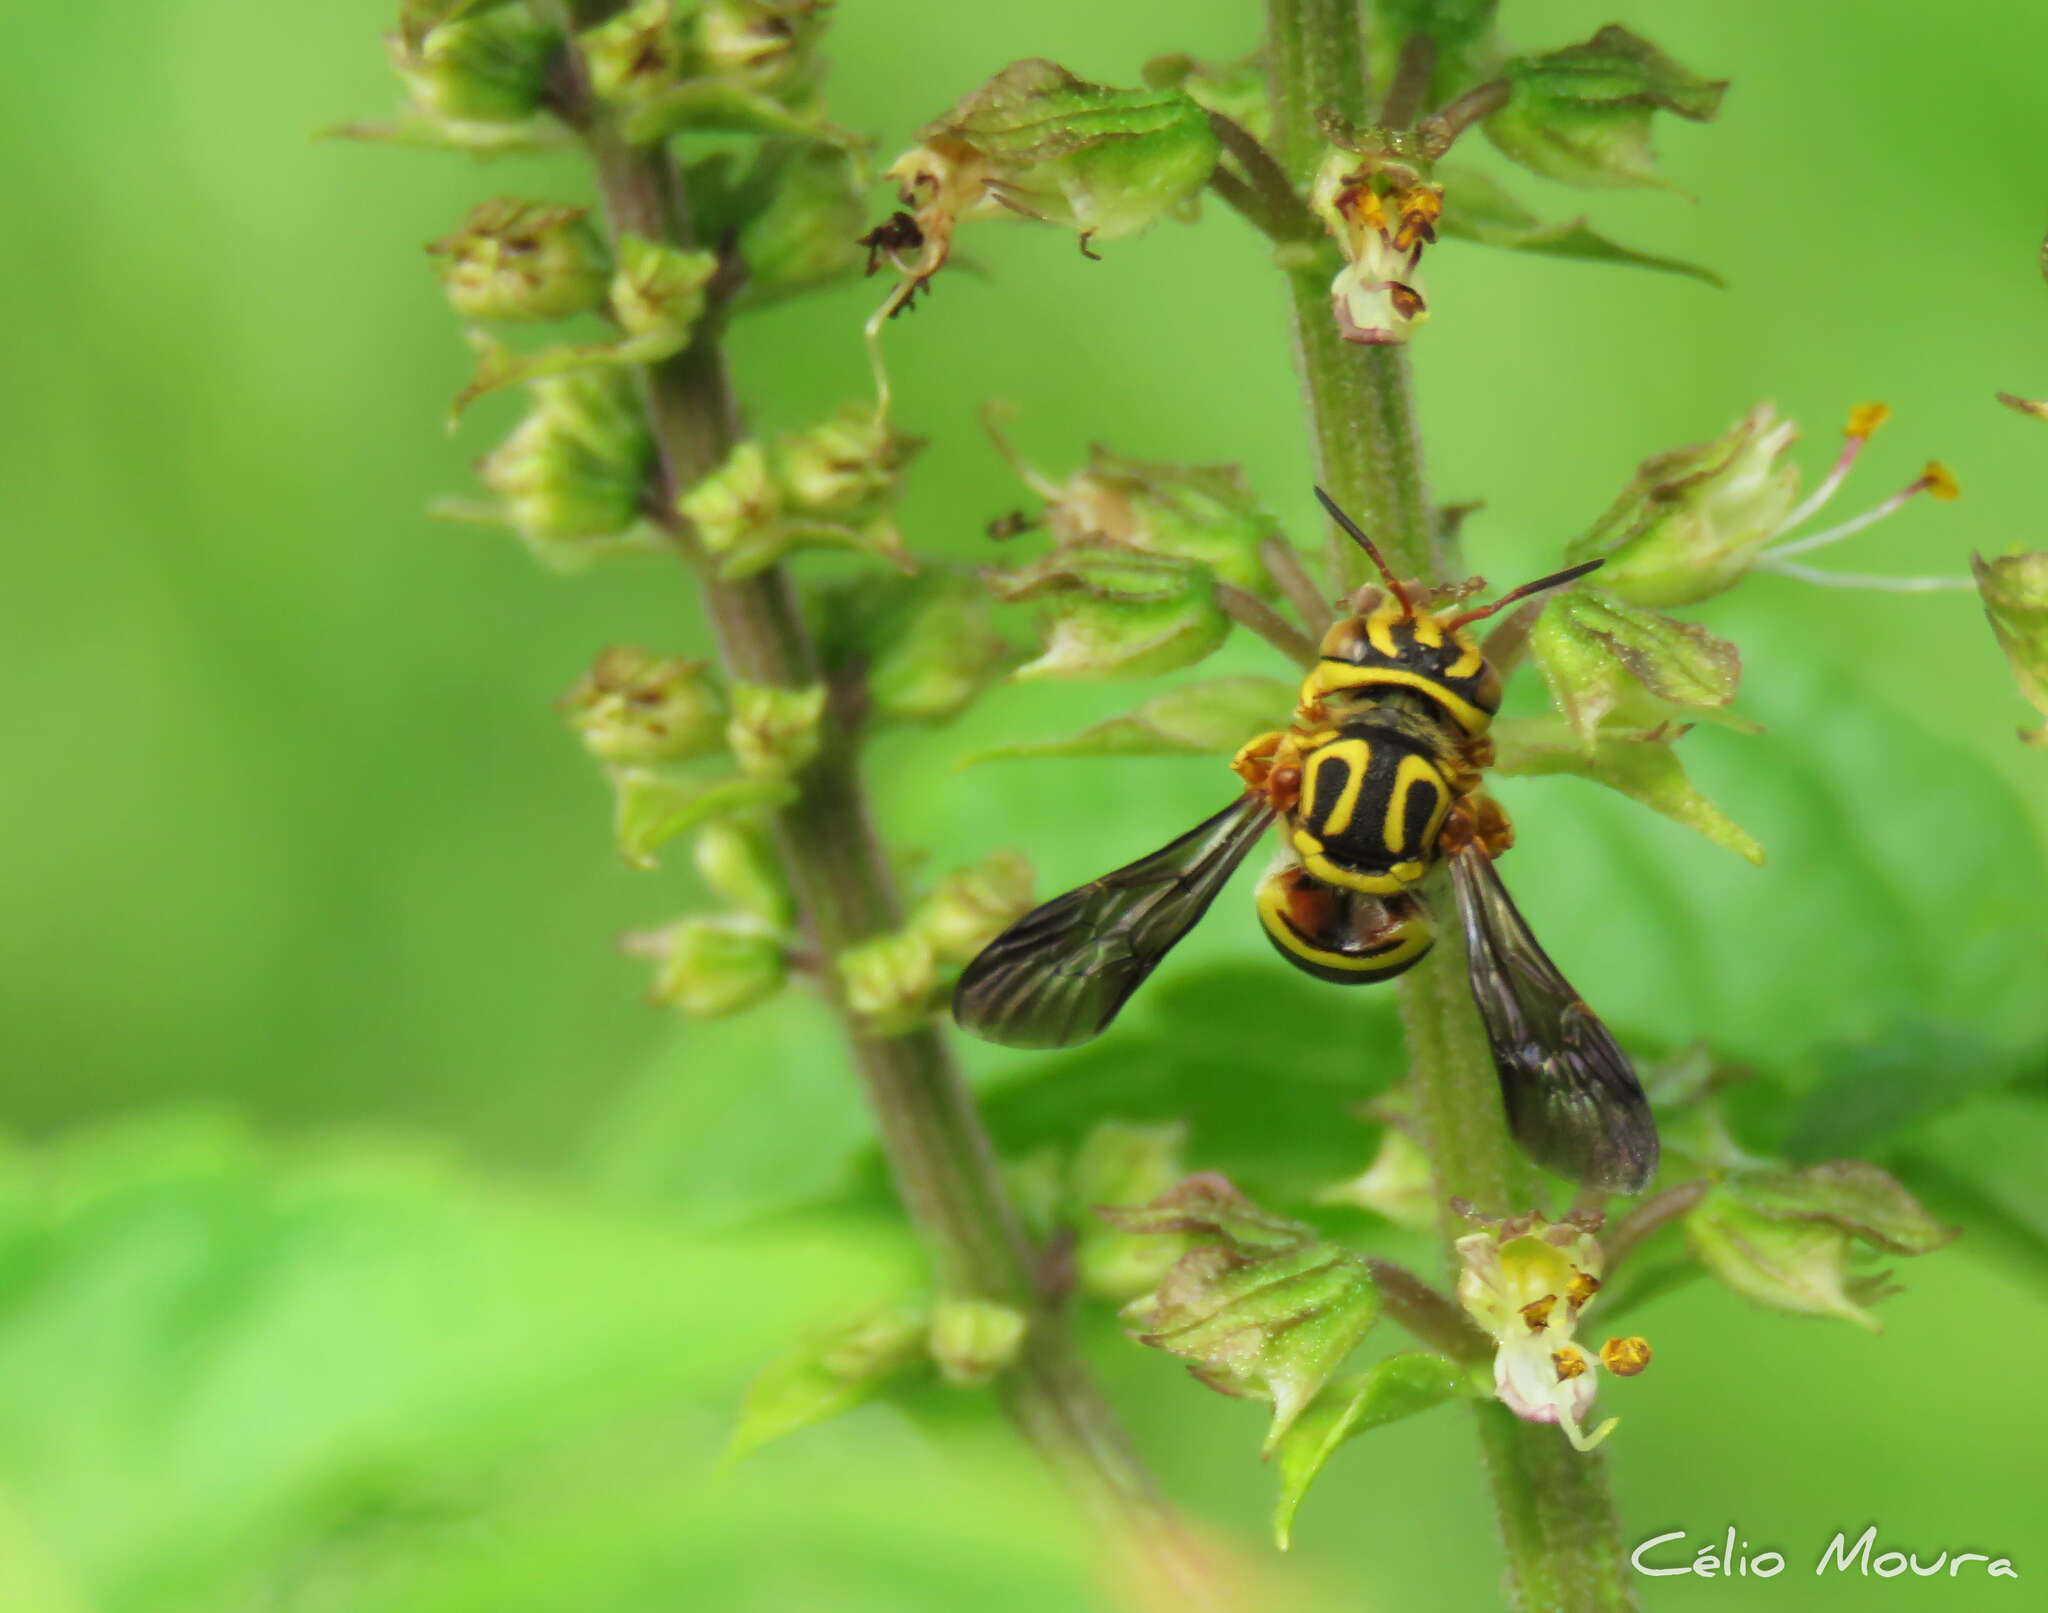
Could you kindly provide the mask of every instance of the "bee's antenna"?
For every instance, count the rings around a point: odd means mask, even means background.
[[[1520,586],[1487,605],[1449,618],[1443,624],[1446,630],[1452,630],[1492,615],[1508,605],[1533,595],[1568,583],[1597,569],[1604,564],[1604,558],[1599,558],[1559,571]]]
[[[1316,496],[1330,516],[1366,553],[1384,578],[1393,596],[1401,605],[1404,615],[1414,617],[1416,607],[1372,540],[1335,502],[1323,488],[1317,485],[1314,489]]]

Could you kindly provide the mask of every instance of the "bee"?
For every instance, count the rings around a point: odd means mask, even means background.
[[[1510,1130],[1532,1159],[1587,1186],[1614,1193],[1638,1192],[1655,1173],[1659,1143],[1646,1096],[1626,1055],[1538,944],[1493,867],[1514,839],[1507,815],[1481,787],[1503,683],[1469,626],[1510,604],[1572,581],[1602,564],[1597,559],[1535,580],[1482,607],[1440,615],[1430,602],[1463,599],[1480,584],[1429,593],[1397,579],[1366,534],[1318,487],[1324,508],[1373,560],[1385,583],[1362,588],[1322,641],[1290,726],[1250,740],[1230,763],[1245,787],[1229,806],[1153,853],[1040,905],[1016,921],[973,959],[956,984],[952,1011],[963,1030],[1007,1047],[1066,1048],[1100,1035],[1170,949],[1201,919],[1230,876],[1272,825],[1282,845],[1254,900],[1264,933],[1286,961],[1319,979],[1348,986],[1388,980],[1411,967],[1431,950],[1438,930],[1428,876],[1446,864],[1468,953],[1468,979],[1488,1037]]]

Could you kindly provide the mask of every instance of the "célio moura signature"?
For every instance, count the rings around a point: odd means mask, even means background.
[[[1880,1549],[1877,1526],[1871,1525],[1851,1544],[1845,1531],[1837,1532],[1821,1553],[1813,1571],[1818,1575],[1855,1572],[1889,1579],[1905,1575],[1955,1578],[1959,1573],[2016,1579],[2020,1576],[2009,1558],[1981,1552],[1942,1550],[1936,1553]],[[1723,1540],[1700,1544],[1689,1560],[1685,1558],[1686,1531],[1676,1530],[1645,1539],[1631,1552],[1630,1565],[1639,1573],[1653,1577],[1692,1575],[1704,1578],[1775,1577],[1786,1568],[1785,1556],[1773,1548],[1754,1553],[1747,1540],[1738,1545],[1736,1528],[1730,1524]]]

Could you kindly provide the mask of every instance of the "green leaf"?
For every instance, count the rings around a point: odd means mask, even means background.
[[[1817,1050],[1818,1078],[1806,1089],[1785,1130],[1784,1153],[1803,1161],[1867,1152],[1963,1104],[2010,1088],[2021,1069],[2039,1067],[2039,1056],[2025,1065],[1964,1027],[1908,1018],[1892,1026],[1880,1037],[1851,1044],[1837,1044]]]
[[[957,764],[964,767],[992,760],[1114,756],[1229,756],[1256,734],[1286,720],[1295,697],[1295,686],[1282,680],[1259,676],[1229,676],[1183,685],[1152,698],[1132,714],[1099,723],[1066,740],[1015,743],[970,754]]]
[[[1716,271],[1687,261],[1641,252],[1616,242],[1592,229],[1584,216],[1558,223],[1544,223],[1513,199],[1504,188],[1482,171],[1440,166],[1437,177],[1445,186],[1445,210],[1437,228],[1443,235],[1488,246],[1575,260],[1606,262],[1689,276],[1723,289],[1726,281]]]
[[[748,1388],[728,1453],[735,1460],[769,1443],[833,1418],[868,1399],[915,1368],[930,1366],[925,1342],[931,1319],[922,1308],[902,1304],[878,1307],[787,1354],[764,1369]]]
[[[1498,749],[1496,771],[1507,776],[1537,776],[1562,773],[1585,777],[1620,792],[1759,866],[1765,861],[1762,847],[1693,786],[1675,753],[1670,733],[1658,729],[1640,734],[1602,734],[1589,755],[1556,719],[1509,719],[1496,723],[1493,731]]]
[[[317,1580],[321,1605],[368,1613],[466,1605],[545,1613],[563,1586],[496,1586],[486,1560],[516,1550],[537,1573],[537,1542],[580,1539],[585,1592],[629,1563],[649,1574],[648,1535],[595,1537],[581,1497],[601,1488],[612,1511],[652,1481],[645,1443],[659,1429],[660,1471],[693,1475],[663,1497],[664,1529],[698,1509],[712,1450],[678,1415],[694,1401],[725,1402],[749,1363],[831,1304],[906,1280],[908,1262],[884,1240],[813,1220],[737,1240],[686,1236],[654,1219],[596,1210],[530,1184],[502,1187],[417,1149],[356,1137],[346,1148],[269,1148],[222,1121],[192,1117],[83,1133],[61,1145],[0,1152],[0,1603],[8,1608],[173,1613],[242,1607],[301,1607]],[[680,1605],[687,1576],[671,1563],[660,1574]]]
[[[1471,1376],[1454,1361],[1424,1352],[1404,1352],[1384,1359],[1365,1374],[1329,1384],[1277,1444],[1277,1456],[1281,1489],[1273,1517],[1274,1540],[1282,1551],[1290,1548],[1294,1517],[1303,1498],[1335,1450],[1349,1438],[1473,1392]]]

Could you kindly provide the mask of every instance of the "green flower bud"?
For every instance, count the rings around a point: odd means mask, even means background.
[[[933,1308],[927,1345],[944,1381],[958,1388],[983,1385],[1013,1365],[1020,1354],[1027,1326],[1026,1315],[1014,1307],[983,1299],[958,1299],[942,1301]]]
[[[1227,1394],[1268,1399],[1275,1411],[1264,1449],[1269,1455],[1331,1375],[1379,1318],[1379,1298],[1364,1257],[1320,1239],[1312,1227],[1261,1211],[1218,1174],[1193,1175],[1140,1209],[1105,1209],[1108,1222],[1126,1233],[1190,1236],[1195,1246],[1177,1260],[1155,1292],[1127,1305],[1122,1315],[1134,1325],[1137,1341],[1181,1355],[1198,1381]]]
[[[1054,610],[1043,654],[1011,674],[1018,679],[1049,677],[1088,680],[1153,676],[1193,664],[1219,648],[1231,624],[1215,596],[1215,578],[1205,567],[1102,545],[1075,545],[1034,564],[988,576],[995,597],[1008,601],[1049,599]]]
[[[737,189],[711,191],[710,169],[694,164],[690,178],[692,211],[706,239],[730,239],[746,274],[734,304],[741,309],[760,307],[854,274],[865,261],[857,240],[864,230],[865,188],[852,155],[841,147],[808,141],[778,141],[764,145],[752,169]]]
[[[818,1424],[856,1406],[928,1360],[929,1317],[918,1307],[899,1304],[877,1307],[793,1351],[765,1368],[748,1388],[731,1444],[730,1456],[738,1458],[770,1442]]]
[[[1126,1232],[1096,1213],[1102,1206],[1138,1207],[1156,1200],[1183,1177],[1187,1127],[1183,1122],[1137,1123],[1106,1119],[1094,1126],[1083,1141],[1072,1166],[1069,1194],[1073,1222],[1078,1228],[1075,1262],[1078,1283],[1085,1291],[1121,1304],[1156,1289],[1190,1246],[1188,1234]]]
[[[828,691],[823,684],[796,689],[736,682],[731,688],[732,714],[727,729],[727,744],[745,774],[768,777],[790,777],[801,771],[816,755],[822,743],[822,723]]]
[[[639,520],[654,460],[653,445],[630,380],[614,371],[581,371],[539,380],[531,385],[533,408],[501,446],[477,464],[480,480],[501,497],[503,518],[529,541],[588,540],[620,535]]]
[[[863,1020],[871,1034],[899,1034],[929,1022],[939,998],[939,982],[936,959],[929,939],[913,930],[878,937],[841,954],[836,962],[848,1008]]]
[[[686,9],[671,0],[641,0],[580,35],[578,41],[594,93],[607,102],[630,108],[657,97],[687,75],[694,68],[694,7]]]
[[[725,700],[706,661],[660,656],[631,645],[608,647],[557,705],[592,757],[611,764],[642,764],[686,760],[711,754],[723,748],[726,720]]]
[[[780,490],[770,473],[766,452],[760,443],[751,439],[735,445],[719,468],[686,491],[678,501],[678,511],[692,524],[705,549],[715,556],[732,556],[769,540],[781,508]]]
[[[521,11],[506,10],[437,24],[412,39],[403,31],[386,39],[392,63],[416,105],[429,116],[452,122],[517,122],[533,116],[541,106],[551,65],[561,44],[561,34],[535,22]]]
[[[781,990],[787,979],[787,954],[783,939],[751,919],[735,917],[684,919],[664,930],[643,949],[655,952],[658,963],[650,996],[659,1005],[677,1008],[693,1018],[727,1017],[761,1003]]]
[[[1016,918],[1032,907],[1033,874],[1029,860],[1014,852],[998,852],[969,867],[947,875],[919,905],[907,926],[928,941],[938,961],[964,966]]]
[[[1999,557],[1988,561],[1973,555],[1972,566],[1987,617],[2023,696],[2043,714],[2048,714],[2048,550]],[[2048,746],[2048,723],[2038,729],[2020,729],[2020,738],[2029,745]]]
[[[716,256],[706,252],[679,250],[627,233],[619,238],[619,268],[609,287],[611,313],[628,337],[661,338],[658,346],[670,352],[680,351],[688,342],[706,307],[706,289],[718,267]],[[653,348],[642,347],[643,360],[659,356]]]
[[[1801,1314],[1839,1317],[1876,1332],[1883,1329],[1866,1307],[1894,1291],[1884,1273],[1851,1273],[1850,1260],[1854,1242],[1903,1257],[1928,1253],[1957,1237],[1957,1229],[1941,1226],[1904,1188],[1879,1168],[1859,1161],[1837,1161],[1798,1171],[1769,1171],[1731,1175],[1718,1182],[1686,1217],[1686,1235],[1695,1255],[1712,1274],[1739,1293],[1768,1306]]]
[[[1317,1203],[1349,1205],[1379,1215],[1398,1225],[1425,1232],[1436,1224],[1438,1197],[1429,1156],[1403,1125],[1390,1123],[1384,1129],[1378,1149],[1369,1168],[1358,1176],[1319,1191]]]
[[[1696,122],[1714,119],[1728,82],[1699,79],[1627,29],[1609,24],[1587,42],[1540,56],[1514,58],[1500,70],[1513,87],[1509,101],[1484,123],[1488,137],[1505,155],[1538,173],[1569,184],[1598,187],[1666,184],[1656,171],[1650,142],[1653,113],[1662,110]]]
[[[1060,544],[1108,542],[1207,566],[1224,580],[1252,592],[1270,595],[1274,585],[1258,553],[1263,542],[1285,537],[1275,520],[1262,508],[1235,465],[1183,466],[1149,463],[1112,454],[1098,447],[1092,451],[1089,466],[1047,493],[1049,526]]]
[[[1118,91],[1082,81],[1049,60],[1015,62],[960,102],[949,114],[919,130],[919,143],[886,170],[915,218],[922,254],[888,305],[896,310],[946,262],[956,223],[970,217],[1022,217],[1077,230],[1083,243],[1132,234],[1194,200],[1217,164],[1220,146],[1202,108],[1189,95],[1173,90]]]
[[[776,480],[791,505],[812,514],[843,517],[868,511],[896,497],[901,471],[924,443],[894,431],[870,406],[848,404],[819,426],[777,440]]]
[[[795,924],[795,904],[784,871],[768,835],[757,823],[731,818],[713,819],[698,830],[694,848],[696,868],[708,887],[730,906],[775,929],[786,931]]]
[[[942,724],[962,712],[1016,659],[1012,644],[997,630],[987,588],[963,573],[928,569],[908,584],[890,578],[891,591],[878,606],[865,612],[848,650],[865,661],[865,683],[871,716],[879,722]]]
[[[602,240],[587,221],[586,209],[499,197],[477,203],[458,230],[428,247],[451,303],[460,315],[476,319],[521,321],[562,319],[598,309],[604,302],[611,265]]]
[[[1732,703],[1740,681],[1741,661],[1737,648],[1698,626],[1644,610],[1592,587],[1556,595],[1546,606],[1530,634],[1530,647],[1556,704],[1584,746],[1590,749],[1602,724],[1614,718],[1620,726],[1650,727],[1670,716],[1672,708],[1712,715]]]
[[[806,87],[813,65],[813,49],[824,29],[827,0],[707,0],[698,14],[696,43],[700,59],[710,73],[735,79],[758,92],[785,93]]]
[[[1661,607],[1695,603],[1725,591],[1751,569],[1765,545],[1785,528],[1800,494],[1799,469],[1784,458],[1799,433],[1794,423],[1779,418],[1769,403],[1760,403],[1718,439],[1644,459],[1631,484],[1586,535],[1568,547],[1568,560],[1607,559],[1598,577],[1601,588],[1634,604]],[[1851,431],[1859,442],[1875,428],[1875,419],[1851,420]]]

